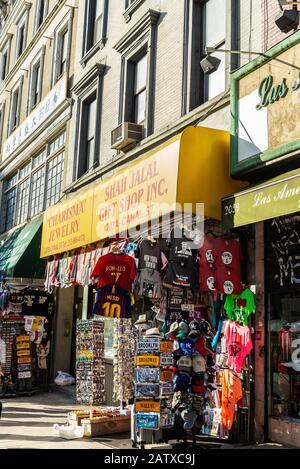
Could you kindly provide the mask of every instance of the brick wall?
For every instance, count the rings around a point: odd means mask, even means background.
[[[263,51],[267,50],[273,46],[293,33],[294,31],[287,34],[280,31],[280,30],[275,23],[275,19],[276,15],[280,12],[280,8],[277,0],[262,0],[262,39]]]

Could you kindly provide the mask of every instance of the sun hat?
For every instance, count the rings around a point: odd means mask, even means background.
[[[151,337],[155,338],[159,337],[160,339],[161,335],[161,334],[158,328],[150,328],[152,329],[148,329],[145,333],[144,336],[147,338],[153,338]]]
[[[152,323],[146,319],[146,314],[142,314],[144,315],[140,315],[138,319],[134,324],[136,326],[138,325]]]
[[[176,321],[172,323],[168,332],[166,333],[166,337],[168,337],[173,333],[174,333],[178,330],[179,326],[179,323]]]

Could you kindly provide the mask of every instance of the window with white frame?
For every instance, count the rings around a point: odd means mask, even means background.
[[[0,154],[2,150],[3,130],[4,120],[5,107],[5,103],[1,103],[0,106]]]
[[[146,103],[147,81],[147,66],[148,62],[146,53],[134,64],[135,71],[135,75],[133,93],[134,97],[133,98],[134,102],[133,106],[134,122],[141,125],[144,125],[146,109]]]
[[[26,18],[28,17],[24,17],[19,23],[17,29],[16,51],[16,61],[20,57],[24,50],[26,45]]]
[[[29,218],[39,214],[47,207],[58,202],[61,196],[61,190],[63,174],[64,149],[65,141],[65,131],[59,135],[38,154],[34,157],[12,177],[7,181],[4,199],[4,219],[3,228],[5,231],[10,229],[16,225],[24,222]]]
[[[44,21],[45,18],[47,14],[48,0],[37,0],[36,9],[35,29],[35,31],[37,31]]]
[[[22,92],[22,82],[21,82],[11,91],[10,110],[9,119],[8,134],[12,133],[18,126],[20,121],[21,96]]]
[[[55,60],[54,77],[55,84],[67,70],[68,60],[68,48],[69,36],[68,27],[66,27],[60,31],[56,35],[56,46],[54,60]]]
[[[5,79],[8,73],[9,69],[9,44],[6,44],[1,53],[1,73],[0,71],[1,81],[2,81]]]
[[[82,145],[83,153],[81,156],[81,161],[80,168],[79,177],[94,168],[95,162],[95,139],[96,125],[97,103],[97,99],[96,95],[93,95],[87,99],[83,102],[82,109]]]
[[[41,100],[42,94],[42,89],[43,61],[41,57],[32,65],[31,69],[30,86],[29,97],[29,101],[28,112],[31,112],[35,107]]]

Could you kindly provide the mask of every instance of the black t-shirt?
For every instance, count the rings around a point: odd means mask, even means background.
[[[197,276],[197,255],[198,249],[196,245],[188,235],[188,234],[184,229],[176,228],[170,233],[170,252],[168,268],[164,280],[165,283],[181,287],[190,288],[194,288],[198,285]]]
[[[155,271],[161,272],[162,268],[162,255],[160,247],[158,243],[153,243],[149,240],[146,239],[141,242],[139,250],[139,270],[148,269],[157,270]]]

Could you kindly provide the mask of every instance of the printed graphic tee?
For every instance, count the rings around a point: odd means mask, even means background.
[[[224,426],[227,430],[231,429],[233,424],[235,411],[235,406],[242,397],[242,389],[241,380],[233,372],[229,370],[225,370],[223,373],[222,384],[222,391],[221,414],[221,421]]]
[[[226,339],[226,346],[228,354],[228,362],[227,364],[229,368],[237,373],[241,372],[245,365],[245,357],[249,354],[253,347],[250,330],[249,327],[241,325],[236,322],[229,322],[225,333]]]
[[[98,290],[97,295],[96,302],[93,310],[93,314],[112,318],[127,318],[131,317],[132,306],[131,297],[129,293],[121,287],[110,286],[103,287]]]
[[[157,299],[161,297],[161,272],[168,262],[166,256],[162,252],[159,245],[157,243],[153,243],[149,240],[143,240],[140,246],[139,255],[138,295],[154,299]]]
[[[248,325],[249,318],[250,314],[254,313],[256,308],[254,298],[253,292],[249,289],[244,289],[240,295],[227,295],[226,300],[224,305],[224,309],[226,313],[230,320],[235,321],[242,321],[244,325]]]
[[[199,271],[200,291],[207,291],[211,292],[216,290],[215,285],[215,268],[214,247],[214,243],[213,245],[214,240],[205,235],[203,244],[199,250]]]
[[[236,239],[228,240],[222,238],[218,238],[213,241],[213,256],[215,260],[216,269],[217,268],[226,266],[227,268],[237,270],[239,271],[242,258],[240,243]]]
[[[132,284],[135,279],[136,273],[135,263],[134,259],[130,256],[125,254],[117,254],[109,253],[99,258],[97,263],[91,275],[92,279],[98,277],[98,288],[110,285],[115,285],[120,287],[130,292]]]
[[[186,230],[177,228],[170,233],[170,245],[171,247],[168,268],[164,280],[165,283],[169,285],[174,285],[179,287],[192,288],[196,287],[198,279],[197,263],[198,251],[197,245],[193,242],[192,237]]]

